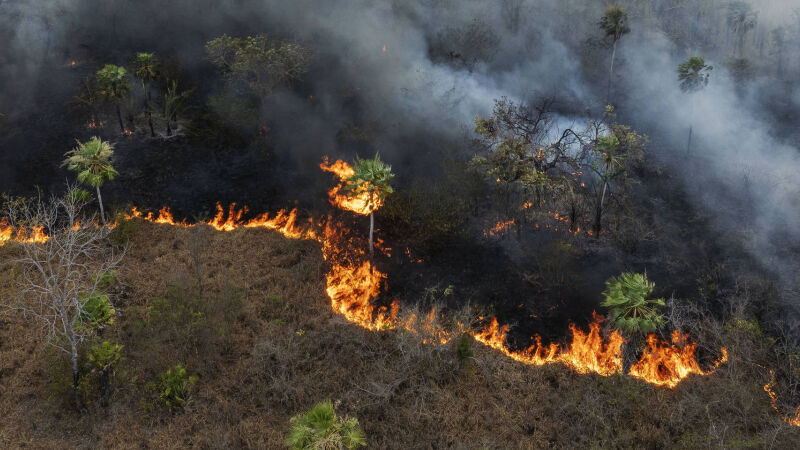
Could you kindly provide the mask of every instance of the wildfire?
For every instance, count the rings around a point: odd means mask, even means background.
[[[134,134],[134,131],[129,129],[125,129],[122,133],[124,135],[130,136]]]
[[[50,239],[45,232],[43,226],[35,226],[30,228],[22,227],[15,231],[13,227],[5,221],[0,221],[0,246],[4,245],[9,241],[13,240],[20,243],[44,243]]]
[[[246,206],[238,210],[234,203],[226,209],[217,203],[217,213],[213,218],[203,223],[221,232],[229,232],[242,228],[265,228],[275,230],[288,238],[314,240],[321,244],[323,256],[331,265],[326,275],[326,292],[330,300],[332,310],[351,322],[369,330],[404,329],[416,334],[426,343],[446,344],[458,333],[468,332],[477,341],[515,360],[528,365],[562,364],[581,374],[593,373],[608,376],[622,371],[622,347],[625,341],[616,330],[605,339],[600,332],[602,317],[596,315],[587,332],[571,324],[572,342],[563,346],[557,343],[542,344],[539,336],[534,337],[534,344],[523,350],[513,350],[506,341],[509,326],[500,324],[495,317],[483,321],[484,326],[470,327],[459,324],[456,330],[446,330],[436,324],[437,315],[434,309],[422,316],[412,314],[402,320],[398,318],[399,302],[394,299],[389,306],[373,305],[373,300],[378,296],[386,276],[365,259],[364,251],[353,247],[342,228],[331,223],[330,216],[327,221],[299,220],[297,210],[282,210],[272,217],[266,213],[249,220],[245,220]],[[675,331],[671,343],[660,342],[654,335],[648,337],[647,346],[641,358],[630,370],[631,375],[646,382],[672,388],[691,374],[707,375],[714,370],[702,371],[695,358],[696,344],[690,343],[687,336]],[[368,214],[381,205],[371,204],[365,198],[349,199],[341,192],[345,179],[353,174],[353,169],[341,160],[329,165],[326,159],[320,166],[323,170],[335,173],[339,178],[339,185],[329,191],[331,203],[359,214]],[[170,226],[191,227],[185,220],[178,222],[167,207],[145,214],[135,207],[124,218],[137,219]],[[48,238],[41,227],[16,232],[4,222],[0,222],[0,245],[12,239],[24,242],[46,242]],[[497,233],[513,225],[513,221],[498,223],[490,232]],[[722,348],[722,358],[715,363],[715,367],[727,360],[727,352]]]
[[[511,350],[506,343],[506,339],[509,329],[507,325],[499,325],[497,318],[492,318],[488,326],[483,330],[473,334],[474,338],[478,341],[489,347],[497,350],[509,357],[524,364],[540,366],[546,364],[561,363],[582,374],[593,373],[608,376],[622,371],[621,347],[625,341],[617,331],[613,332],[606,342],[600,333],[600,325],[603,320],[602,316],[596,315],[589,327],[589,332],[584,332],[571,324],[572,341],[569,347],[561,348],[557,343],[542,345],[540,336],[534,336],[535,343],[526,349],[519,351]]]
[[[385,53],[387,50],[387,46],[385,45],[383,45],[382,49],[382,53],[383,52]]]
[[[383,201],[379,198],[375,198],[371,199],[369,194],[365,192],[357,196],[350,196],[345,192],[346,180],[354,175],[355,173],[351,166],[342,160],[338,160],[330,165],[326,157],[320,165],[321,170],[333,173],[339,178],[339,182],[335,187],[328,191],[330,202],[335,206],[341,209],[347,210],[362,215],[368,215],[383,206]]]
[[[774,390],[776,383],[774,372],[770,370],[771,381],[765,385],[763,388],[770,398],[770,402],[772,407],[781,417],[786,423],[796,426],[800,426],[800,405],[795,410],[793,416],[783,415],[778,406],[778,398],[777,394]]]
[[[105,123],[106,122],[93,120],[88,123],[87,124],[87,128],[91,129],[104,127]]]
[[[642,379],[651,383],[666,386],[673,388],[682,380],[691,374],[707,375],[728,359],[727,349],[721,348],[721,358],[715,362],[713,369],[704,372],[699,366],[695,358],[696,343],[689,343],[688,336],[683,334],[679,330],[675,330],[672,335],[672,343],[660,342],[652,333],[647,339],[647,345],[638,363],[632,366],[629,372],[631,376]]]
[[[512,219],[507,221],[499,221],[490,229],[484,231],[484,237],[488,238],[491,237],[496,237],[504,234],[515,224],[515,220]]]

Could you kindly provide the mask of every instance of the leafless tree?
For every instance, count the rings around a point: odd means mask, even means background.
[[[97,332],[96,309],[97,305],[89,300],[101,294],[102,274],[108,273],[118,266],[125,252],[110,245],[108,238],[111,228],[92,225],[93,217],[82,216],[81,212],[85,202],[75,195],[68,194],[63,198],[53,198],[48,201],[40,199],[34,201],[9,203],[5,212],[11,224],[22,227],[41,227],[47,234],[47,242],[18,242],[20,249],[12,263],[19,268],[17,296],[0,299],[0,307],[4,313],[17,315],[26,319],[31,318],[39,325],[42,338],[49,345],[69,355],[71,359],[75,400],[79,412],[83,410],[78,390],[79,374],[78,358],[80,346]]]

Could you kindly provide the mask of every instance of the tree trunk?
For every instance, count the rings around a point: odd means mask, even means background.
[[[121,129],[122,134],[123,132],[124,134],[125,130],[121,113],[121,109],[119,104],[116,105],[116,110],[118,117],[119,124]]]
[[[96,186],[96,191],[99,205],[100,209],[100,213],[102,224],[105,225],[106,223],[103,204],[100,189],[100,185]]]
[[[79,387],[79,377],[78,358],[78,354],[77,347],[75,342],[71,342],[72,371],[73,373],[73,392],[77,408],[79,415],[83,413],[83,406],[80,398]]]
[[[690,100],[689,120],[690,124],[690,128],[688,136],[687,149],[687,157],[690,153],[691,147],[691,143],[693,131],[693,118],[694,112],[693,114],[694,106],[694,99],[693,96]]]
[[[109,383],[110,375],[108,369],[102,369],[100,376],[100,388],[101,400],[100,402],[102,407],[107,407],[109,403],[110,391],[110,381]]]
[[[143,83],[143,88],[145,96],[145,109],[151,134],[151,138],[156,136],[154,130],[152,119],[152,112],[150,109],[150,105],[151,97],[150,99],[149,85]]]
[[[693,127],[690,123],[689,135],[688,133],[687,152],[687,157],[690,153],[692,136],[693,132]]]
[[[172,134],[172,130],[170,120],[171,119],[167,118],[166,122],[166,132],[167,136],[171,136]]]
[[[608,183],[607,181],[604,181],[604,185],[603,189],[602,194],[596,208],[595,219],[593,229],[594,227],[594,234],[595,239],[599,239],[600,234],[602,229],[602,223],[601,225],[602,218],[604,199],[606,194]]]
[[[610,105],[610,94],[612,85],[613,73],[615,59],[617,40],[615,39],[613,43],[613,47],[611,60],[609,77],[607,91],[606,101],[606,105]]]
[[[369,240],[369,244],[370,260],[374,259],[373,258],[374,251],[373,250],[373,242],[374,220],[374,213],[370,213],[370,221]]]

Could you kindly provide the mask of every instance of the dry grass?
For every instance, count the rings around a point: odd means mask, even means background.
[[[315,243],[292,241],[266,230],[241,230],[227,234],[143,224],[132,231],[130,251],[119,274],[125,287],[117,326],[102,337],[124,343],[123,358],[114,379],[110,407],[99,408],[92,374],[86,374],[85,394],[91,411],[78,419],[69,402],[67,371],[59,370],[62,358],[36,342],[35,328],[22,320],[2,319],[0,333],[0,448],[280,448],[291,416],[325,398],[341,400],[340,412],[360,419],[371,448],[665,448],[753,447],[791,448],[800,436],[800,430],[785,425],[770,408],[755,372],[734,361],[712,376],[690,379],[672,391],[621,377],[581,376],[559,366],[525,367],[477,345],[473,374],[461,371],[452,345],[429,346],[407,331],[369,332],[348,323],[330,311],[324,289],[324,262]],[[190,407],[174,416],[154,406],[144,387],[157,373],[180,361],[200,376]],[[153,321],[154,299],[163,299],[166,311],[195,311],[205,318],[200,324],[188,324],[178,313],[172,323]],[[6,266],[0,274],[0,295],[12,295],[13,269]],[[0,258],[14,249],[1,248]],[[202,298],[196,280],[202,280]]]

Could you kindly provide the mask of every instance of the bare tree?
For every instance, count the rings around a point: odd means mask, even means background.
[[[46,242],[20,242],[18,256],[11,262],[19,268],[19,286],[16,297],[0,299],[0,306],[5,313],[34,319],[40,327],[42,338],[46,343],[70,356],[73,375],[73,388],[77,410],[82,413],[83,407],[78,390],[79,376],[78,360],[80,347],[100,329],[111,322],[114,312],[107,295],[101,291],[104,276],[118,266],[125,252],[110,245],[107,239],[111,229],[92,225],[93,218],[80,215],[85,202],[71,191],[65,197],[21,203],[10,203],[5,207],[9,222],[17,226],[40,227],[48,233]]]

